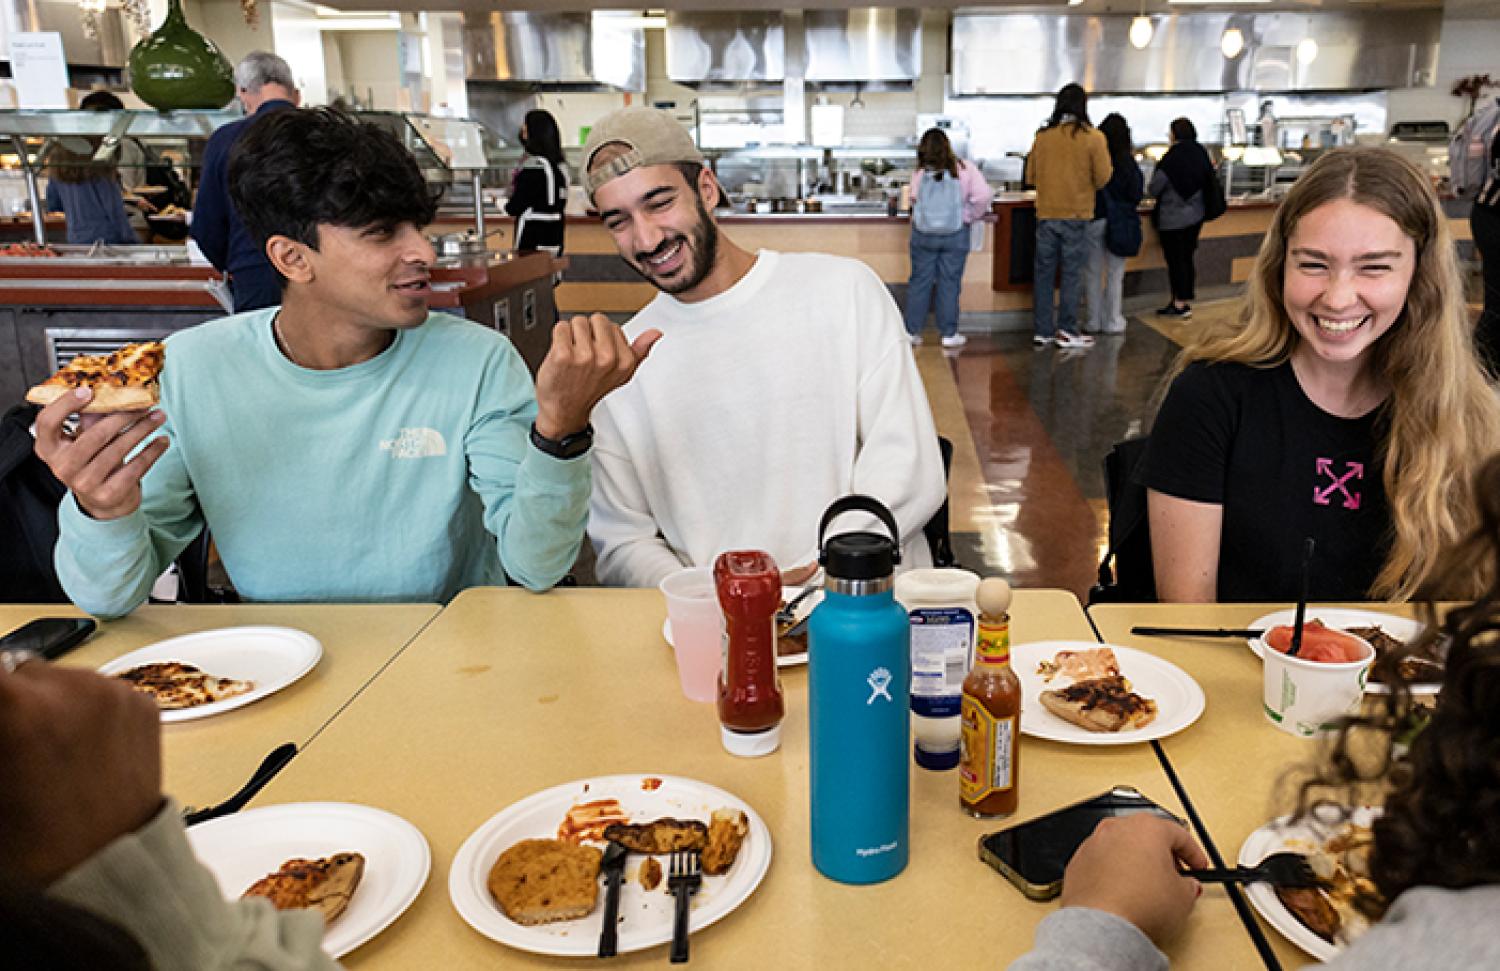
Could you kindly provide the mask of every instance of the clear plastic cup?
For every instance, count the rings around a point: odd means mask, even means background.
[[[1267,718],[1281,730],[1300,737],[1314,737],[1330,729],[1337,718],[1355,710],[1362,700],[1369,671],[1375,656],[1374,648],[1365,641],[1355,637],[1364,648],[1362,659],[1346,662],[1319,662],[1289,656],[1264,644],[1263,652],[1264,668],[1263,705]]]
[[[711,567],[691,567],[674,572],[661,582],[660,588],[666,599],[671,642],[676,656],[679,676],[684,695],[690,700],[698,702],[713,702],[717,700],[717,688],[722,660],[723,619],[714,583]]]

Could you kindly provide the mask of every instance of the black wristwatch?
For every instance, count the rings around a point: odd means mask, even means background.
[[[530,430],[530,442],[541,452],[560,459],[571,459],[582,455],[588,451],[592,444],[594,432],[591,424],[586,424],[583,429],[560,439],[551,439],[540,434],[534,422]]]

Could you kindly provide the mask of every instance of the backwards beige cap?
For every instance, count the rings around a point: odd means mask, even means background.
[[[648,107],[627,107],[613,112],[600,119],[591,129],[584,148],[585,185],[590,197],[604,184],[639,167],[685,162],[702,164],[704,158],[687,131],[668,112]],[[603,147],[616,143],[625,147],[624,151],[595,168],[594,157]]]

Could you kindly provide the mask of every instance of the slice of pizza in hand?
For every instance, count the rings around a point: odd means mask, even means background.
[[[110,413],[150,409],[159,402],[159,376],[164,364],[165,344],[158,341],[125,345],[109,355],[78,355],[52,377],[28,390],[26,401],[45,406],[81,387],[91,388],[94,396],[81,411],[85,413]]]
[[[221,701],[250,692],[256,687],[253,681],[219,677],[205,673],[193,665],[174,661],[143,664],[117,675],[138,690],[151,695],[161,709],[174,710],[192,708]]]
[[[322,913],[326,926],[344,912],[363,875],[365,859],[359,852],[341,852],[329,857],[314,860],[294,858],[283,863],[279,870],[259,880],[242,894],[242,898],[257,896],[269,899],[277,910],[312,909]]]

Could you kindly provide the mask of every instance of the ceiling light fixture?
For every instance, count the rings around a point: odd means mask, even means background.
[[[1132,20],[1128,33],[1130,44],[1137,49],[1144,49],[1150,44],[1154,31],[1151,19],[1145,15],[1142,7],[1142,13]]]
[[[1305,66],[1309,65],[1317,58],[1319,51],[1319,46],[1316,40],[1309,36],[1301,40],[1296,46],[1296,57],[1299,63]]]
[[[1226,59],[1232,60],[1236,58],[1244,51],[1244,36],[1242,30],[1236,27],[1232,27],[1225,30],[1221,36],[1220,50]]]

